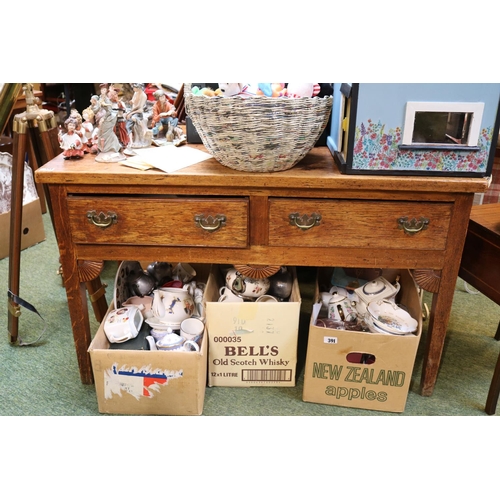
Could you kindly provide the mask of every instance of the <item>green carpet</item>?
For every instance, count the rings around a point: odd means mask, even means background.
[[[474,295],[466,292],[462,279],[457,281],[453,307],[440,372],[432,397],[421,397],[418,392],[427,325],[425,320],[423,335],[418,352],[405,411],[401,414],[308,403],[302,401],[303,375],[307,330],[310,315],[313,268],[299,268],[298,273],[303,299],[299,336],[298,368],[299,378],[296,386],[291,388],[245,388],[207,387],[203,414],[207,416],[290,416],[485,416],[484,407],[495,364],[500,351],[500,344],[493,338],[500,319],[500,307],[482,295]],[[74,347],[65,291],[57,271],[59,266],[58,251],[49,215],[44,214],[46,241],[22,251],[20,296],[37,308],[45,321],[23,309],[19,324],[21,336],[46,327],[44,338],[34,346],[18,346],[9,344],[7,329],[7,310],[8,258],[0,259],[0,282],[4,283],[4,298],[0,303],[0,323],[3,339],[0,343],[1,374],[0,381],[1,406],[0,416],[83,416],[100,415],[94,387],[81,384]],[[101,278],[108,284],[106,296],[111,301],[116,266],[115,262],[107,262]],[[91,312],[91,328],[94,333],[99,327]],[[430,306],[430,295],[425,293],[424,300]]]

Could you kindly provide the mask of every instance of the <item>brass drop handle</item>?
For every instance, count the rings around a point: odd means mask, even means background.
[[[117,214],[113,212],[109,211],[105,214],[101,211],[99,214],[94,210],[87,212],[87,217],[89,222],[100,228],[104,229],[112,225],[117,223]]]
[[[427,229],[427,227],[430,222],[430,220],[424,217],[420,217],[419,219],[415,218],[410,219],[407,217],[401,217],[397,219],[398,225],[398,229],[403,229],[406,234],[413,235],[423,230]]]
[[[295,226],[300,229],[304,231],[310,229],[315,226],[319,225],[321,220],[321,215],[314,212],[309,216],[305,214],[301,216],[297,213],[291,213],[289,216],[289,220],[290,224]]]
[[[210,215],[209,214],[206,218],[203,214],[194,216],[194,220],[197,226],[204,230],[209,232],[213,232],[217,230],[226,225],[226,216],[221,214],[216,215],[215,217]]]

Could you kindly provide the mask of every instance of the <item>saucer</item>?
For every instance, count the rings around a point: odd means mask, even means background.
[[[153,317],[151,318],[145,319],[145,322],[152,328],[158,331],[179,330],[180,328],[180,323],[171,323],[163,322],[159,321],[157,317]]]
[[[369,314],[367,313],[364,318],[364,321],[369,330],[370,331],[365,333],[378,333],[388,335],[398,335],[391,332],[385,330],[374,323],[373,320]]]

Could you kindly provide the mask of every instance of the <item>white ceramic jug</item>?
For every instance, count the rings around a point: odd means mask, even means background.
[[[195,306],[193,298],[186,289],[175,288],[161,288],[153,291],[153,296],[152,311],[154,316],[161,322],[173,328],[179,328],[182,321],[192,316],[195,310]]]

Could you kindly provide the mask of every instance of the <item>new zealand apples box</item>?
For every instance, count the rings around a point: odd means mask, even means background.
[[[415,358],[421,335],[422,325],[421,303],[416,285],[408,269],[399,271],[401,288],[396,298],[397,303],[404,305],[412,317],[418,321],[418,327],[414,334],[396,335],[335,329],[316,326],[316,320],[320,311],[320,303],[314,303],[310,324],[304,376],[303,400],[307,402],[392,412],[404,412],[414,366]],[[316,299],[319,295],[318,285],[316,291]]]

